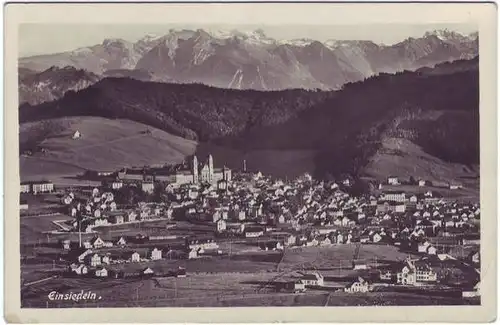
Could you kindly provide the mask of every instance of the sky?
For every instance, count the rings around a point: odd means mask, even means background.
[[[251,25],[195,24],[61,24],[38,23],[34,24],[23,24],[19,26],[18,50],[21,57],[62,52],[98,44],[107,38],[120,38],[134,42],[148,34],[161,35],[167,34],[170,29],[180,29],[229,30],[236,29],[242,31],[250,31],[258,29],[262,29],[267,36],[278,39],[285,39],[308,38],[323,41],[331,39],[338,40],[370,40],[379,44],[390,45],[401,41],[409,37],[421,37],[427,31],[446,28],[464,34],[469,34],[478,30],[476,24],[455,24],[451,23],[429,24],[399,24],[337,25],[281,25],[277,26]]]

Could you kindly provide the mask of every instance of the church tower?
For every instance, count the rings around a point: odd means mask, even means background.
[[[209,175],[209,181],[212,182],[214,177],[214,173],[213,158],[211,154],[210,154],[208,158]]]
[[[192,168],[193,178],[193,183],[195,183],[195,184],[199,182],[198,171],[198,161],[196,155],[193,158],[193,164]]]

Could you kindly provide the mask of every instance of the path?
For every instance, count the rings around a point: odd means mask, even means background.
[[[52,279],[59,278],[57,277],[59,276],[56,275],[46,278],[34,281],[27,283],[24,284],[23,287],[27,287],[35,284],[47,281]]]

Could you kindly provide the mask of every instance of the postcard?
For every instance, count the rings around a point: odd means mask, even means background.
[[[496,5],[479,3],[13,3],[5,6],[5,257],[5,318],[10,322],[150,322],[254,323],[259,322],[487,322],[496,319],[496,131]]]

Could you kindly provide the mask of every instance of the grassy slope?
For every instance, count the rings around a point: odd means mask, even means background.
[[[55,119],[51,121],[60,126],[58,132],[40,140],[40,147],[46,149],[46,153],[37,152],[31,157],[21,157],[21,171],[22,179],[28,179],[41,175],[47,176],[56,175],[73,175],[86,169],[105,170],[113,170],[125,166],[137,166],[180,162],[186,156],[195,152],[197,146],[196,142],[177,137],[160,130],[149,127],[153,134],[149,135],[140,133],[149,128],[142,124],[126,120],[113,120],[97,117],[74,117]],[[20,139],[29,132],[31,137],[36,137],[36,131],[41,122],[31,122],[20,125]],[[82,138],[73,141],[72,134],[77,130],[82,133]]]
[[[401,177],[407,177],[412,176],[416,178],[422,177],[428,180],[436,180],[441,181],[453,179],[457,181],[461,178],[478,176],[478,170],[462,164],[449,163],[428,154],[423,151],[421,147],[408,140],[399,138],[385,138],[382,142],[382,148],[371,158],[369,163],[365,169],[365,173],[370,176],[380,179],[384,179],[388,176],[393,175],[397,175]]]

